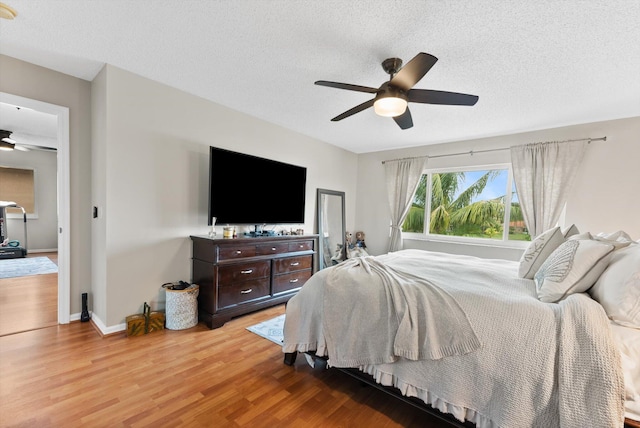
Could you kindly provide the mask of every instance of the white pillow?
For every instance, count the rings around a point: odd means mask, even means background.
[[[625,247],[629,245],[634,242],[629,235],[625,232],[620,230],[616,232],[607,234],[608,233],[599,233],[591,238],[596,240],[612,244],[618,249]]]
[[[555,227],[539,235],[531,242],[526,250],[521,257],[518,275],[521,278],[533,279],[535,274],[547,258],[558,246],[564,242],[564,238],[559,226]]]
[[[611,255],[615,249],[613,245],[591,240],[568,240],[559,246],[545,261],[535,275],[536,286],[538,297],[542,302],[551,303],[557,302],[570,294],[587,291],[595,282],[608,265]]]
[[[607,268],[589,291],[592,298],[600,303],[611,320],[623,326],[640,329],[640,245],[634,243],[625,248],[615,251]]]
[[[571,226],[562,232],[565,239],[566,239],[574,235],[576,235],[580,233],[576,225],[574,224],[571,225]]]

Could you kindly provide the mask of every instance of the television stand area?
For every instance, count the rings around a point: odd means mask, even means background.
[[[193,249],[192,264],[192,283],[199,285],[198,308],[198,316],[210,329],[219,328],[232,318],[265,308],[287,302],[318,269],[318,235],[293,235],[291,236],[262,236],[231,238],[211,238],[207,236],[191,236]]]

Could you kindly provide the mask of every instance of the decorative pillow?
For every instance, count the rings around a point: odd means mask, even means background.
[[[535,275],[535,279],[538,297],[542,302],[553,303],[558,301],[570,294],[583,292],[589,289],[595,282],[608,265],[611,255],[615,249],[613,245],[591,240],[568,240],[558,247],[545,261]]]
[[[527,249],[523,254],[520,260],[519,273],[519,277],[524,278],[532,279],[537,271],[547,258],[558,246],[564,242],[564,238],[559,227],[555,227],[537,236],[529,245]]]
[[[576,235],[580,233],[576,225],[574,224],[571,225],[571,226],[564,231],[562,232],[565,239],[566,239],[574,235]]]
[[[640,244],[634,243],[625,248],[615,251],[611,257],[609,265],[589,291],[592,298],[600,303],[611,320],[621,325],[640,329]]]

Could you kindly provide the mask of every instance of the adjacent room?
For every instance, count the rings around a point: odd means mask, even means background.
[[[0,14],[0,426],[250,426],[525,427],[640,426],[640,103],[640,3],[633,0],[540,2],[475,1],[241,1],[2,0]]]

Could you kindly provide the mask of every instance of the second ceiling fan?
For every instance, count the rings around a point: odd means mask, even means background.
[[[11,137],[13,133],[12,131],[4,130],[0,130],[0,150],[3,151],[14,151],[12,150],[24,151],[26,152],[32,150],[53,151],[57,151],[57,149],[53,147],[49,147],[36,145],[25,144],[18,142]]]
[[[438,59],[434,56],[426,53],[420,52],[403,67],[401,58],[388,58],[381,63],[384,71],[390,75],[390,80],[384,83],[378,88],[321,80],[314,82],[317,85],[368,93],[375,94],[374,98],[350,109],[330,120],[339,121],[373,106],[377,115],[388,117],[392,117],[401,129],[407,129],[413,126],[411,114],[407,104],[410,102],[430,104],[472,106],[476,104],[479,96],[445,91],[421,89],[412,89],[415,84],[431,69]]]

